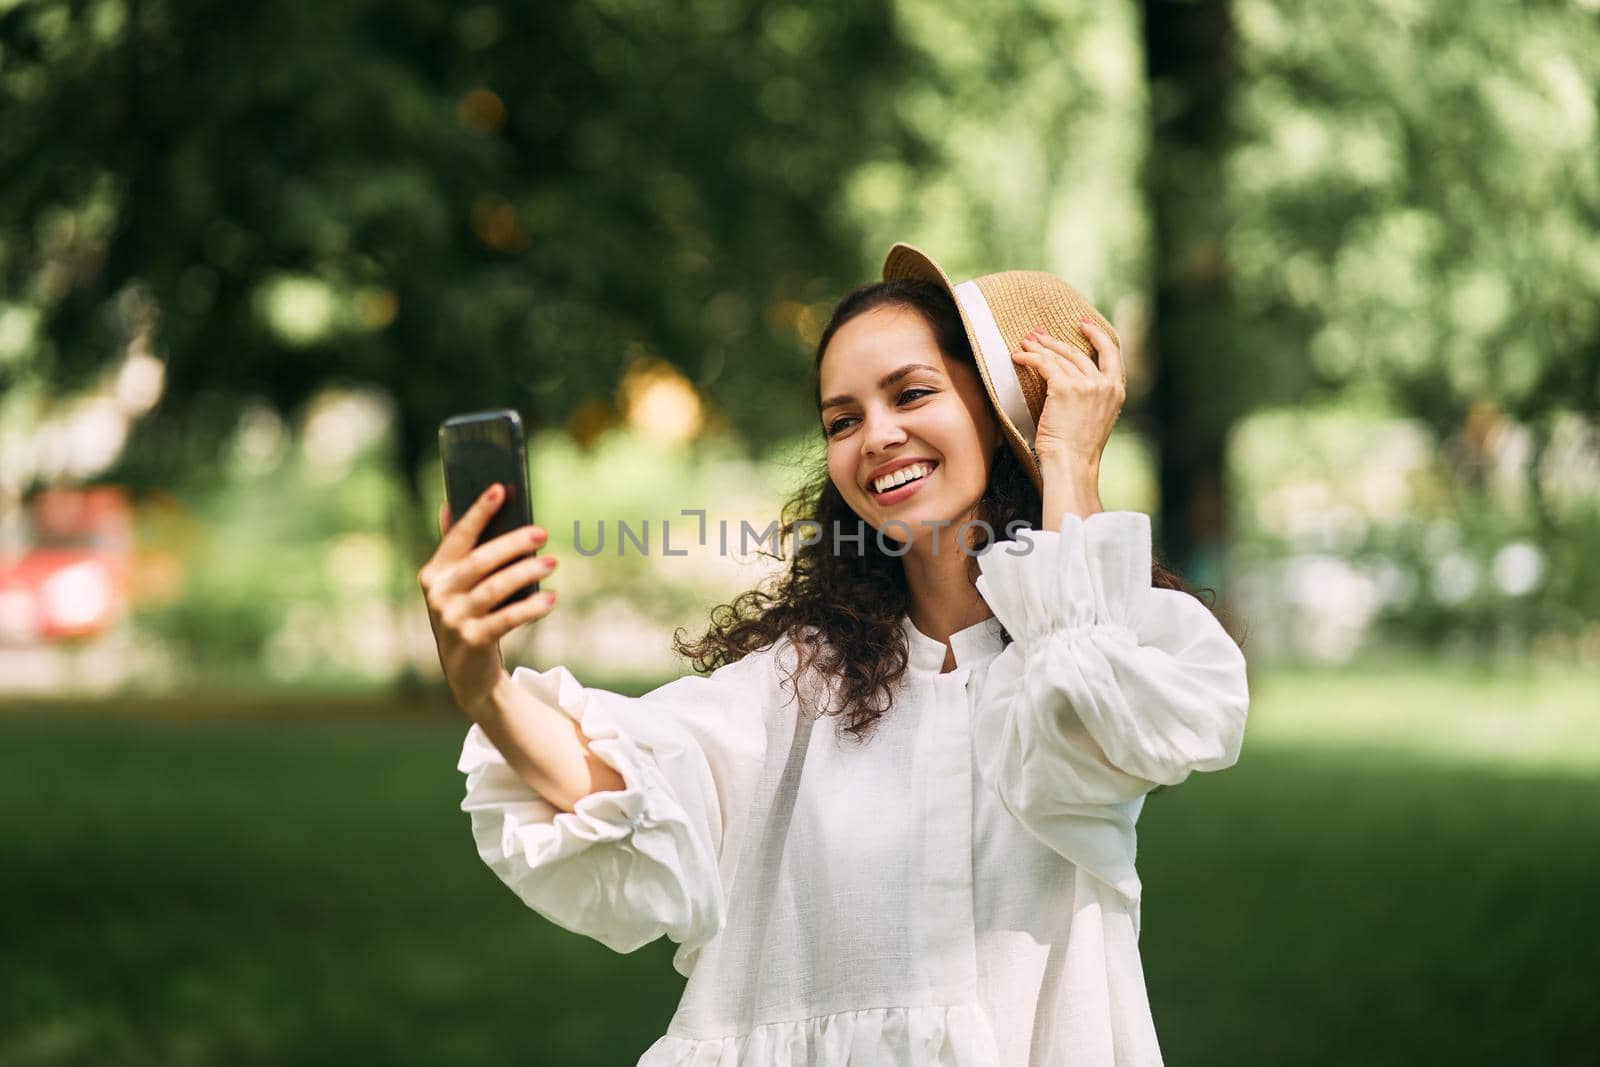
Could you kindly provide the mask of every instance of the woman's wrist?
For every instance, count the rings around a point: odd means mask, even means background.
[[[475,699],[462,704],[462,708],[471,719],[481,724],[488,720],[494,721],[504,718],[509,708],[521,702],[520,688],[503,665],[492,684]]]
[[[1069,513],[1086,518],[1103,510],[1098,490],[1099,462],[1083,457],[1050,453],[1039,455],[1043,484],[1042,530],[1059,532],[1062,516]]]
[[[531,789],[562,812],[572,812],[578,799],[594,792],[623,790],[627,786],[621,774],[591,751],[580,724],[562,710],[518,683],[504,668],[487,695],[465,709],[506,760],[508,765]]]

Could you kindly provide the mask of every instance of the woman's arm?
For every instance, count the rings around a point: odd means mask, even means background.
[[[978,588],[1015,641],[993,664],[983,704],[987,724],[981,744],[1005,755],[1012,778],[1002,786],[1030,796],[1083,804],[1125,804],[1158,785],[1182,782],[1192,771],[1224,769],[1238,759],[1249,702],[1244,655],[1204,604],[1186,593],[1151,587],[1150,518],[1137,512],[1109,512],[1089,516],[1062,515],[1059,532],[1023,531],[1016,543],[1000,543],[981,556]]]
[[[510,683],[527,694],[539,719],[527,715],[514,691],[502,697],[509,714],[485,717],[525,736],[515,742],[497,743],[480,722],[469,729],[457,767],[467,777],[462,809],[469,813],[480,857],[520,899],[555,923],[627,953],[665,934],[680,945],[674,964],[687,975],[700,948],[722,928],[746,818],[755,804],[767,746],[767,713],[777,695],[773,664],[774,648],[726,665],[709,676],[687,675],[637,698],[583,686],[564,666],[541,672],[518,667]],[[542,711],[551,709],[572,723],[559,748],[567,767],[553,767],[543,740],[545,730],[559,737],[563,727],[547,724]],[[572,808],[563,810],[541,792],[541,775],[566,775]],[[577,796],[575,792],[608,772],[620,778],[622,786]],[[514,769],[506,753],[540,752],[528,777]],[[607,769],[591,773],[587,761],[601,760]]]
[[[508,673],[504,673],[481,702],[465,709],[523,782],[561,812],[572,812],[578,800],[593,793],[625,789],[623,777],[593,752],[578,723],[528,689],[516,683]]]
[[[502,487],[494,484],[455,523],[445,503],[440,506],[441,542],[417,575],[426,600],[444,674],[455,701],[497,748],[517,777],[562,812],[571,812],[577,800],[592,793],[623,789],[623,777],[594,754],[578,724],[547,701],[516,683],[503,667],[498,641],[512,629],[547,615],[553,608],[553,590],[500,607],[524,582],[549,575],[557,560],[532,555],[548,539],[544,529],[534,526],[508,532],[482,545],[474,544],[505,496]]]
[[[980,556],[979,590],[1014,640],[991,664],[974,716],[973,743],[981,776],[1012,816],[1055,851],[1119,892],[1128,902],[1137,930],[1140,883],[1135,869],[1136,825],[1146,794],[1159,784],[1176,784],[1195,771],[1219,770],[1237,761],[1249,703],[1243,654],[1204,604],[1185,593],[1152,587],[1149,518],[1136,512],[1109,512],[1089,516],[1062,515],[1058,532],[1022,531],[1015,544],[1001,541]]]
[[[549,590],[499,608],[516,589],[549,573],[555,561],[529,557],[547,538],[538,526],[511,531],[474,548],[476,539],[505,494],[494,485],[454,524],[441,508],[442,542],[418,574],[447,682],[457,704],[474,720],[456,766],[467,777],[462,809],[469,813],[480,857],[526,904],[556,923],[626,953],[665,934],[681,945],[674,962],[687,975],[701,947],[722,928],[743,818],[750,810],[765,757],[770,655],[755,653],[706,677],[687,676],[637,699],[583,686],[564,668],[506,673],[497,643],[510,630],[550,613],[555,595]]]
[[[1043,479],[1042,498],[1042,529],[1052,532],[1060,532],[1062,516],[1070,514],[1085,518],[1103,511],[1098,491],[1099,460],[1044,453],[1039,457]]]

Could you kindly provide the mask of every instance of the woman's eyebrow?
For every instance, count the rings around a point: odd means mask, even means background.
[[[927,364],[917,363],[904,365],[888,373],[877,382],[877,389],[882,390],[917,370],[925,370],[938,373],[938,369]],[[850,402],[852,398],[847,395],[839,395],[820,402],[819,411]]]

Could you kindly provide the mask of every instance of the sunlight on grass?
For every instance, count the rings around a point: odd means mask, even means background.
[[[1256,745],[1293,747],[1354,746],[1405,752],[1434,759],[1494,764],[1522,770],[1593,772],[1600,765],[1600,679],[1573,670],[1523,669],[1489,672],[1462,666],[1410,663],[1319,671],[1266,670],[1252,680],[1253,701],[1245,751]]]
[[[683,987],[665,939],[625,957],[554,926],[522,906],[475,856],[455,767],[465,725],[452,718],[383,719],[328,705],[287,717],[207,718],[203,709],[20,709],[0,716],[0,915],[0,1047],[5,1067],[62,1067],[83,1063],[499,1064],[518,1060],[607,1066],[633,1063],[666,1026]],[[1139,821],[1139,865],[1146,892],[1141,946],[1153,1012],[1169,1062],[1193,1065],[1265,1063],[1394,1065],[1582,1062],[1595,1044],[1592,902],[1600,890],[1594,682],[1572,673],[1487,674],[1415,661],[1355,670],[1266,672],[1256,679],[1251,730],[1238,768],[1194,778],[1151,799]]]

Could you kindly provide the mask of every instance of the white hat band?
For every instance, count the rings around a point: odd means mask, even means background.
[[[991,311],[976,281],[969,280],[954,287],[954,294],[978,341],[991,384],[1002,411],[1013,423],[1030,449],[1035,446],[1036,426],[1022,390],[1015,366]]]

